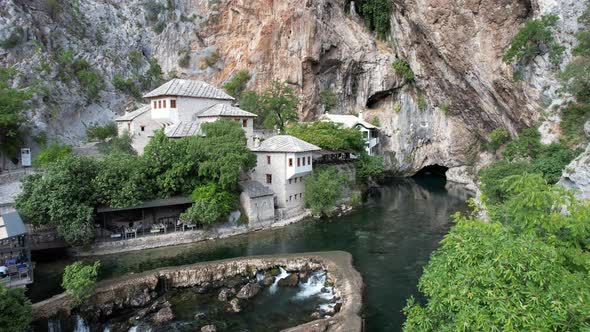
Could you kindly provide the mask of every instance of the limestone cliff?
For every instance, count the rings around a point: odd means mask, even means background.
[[[575,18],[582,8],[582,1],[518,0],[393,0],[391,34],[387,41],[379,41],[366,29],[348,0],[169,0],[148,1],[95,0],[61,2],[56,14],[45,0],[7,0],[0,3],[0,40],[7,40],[15,31],[20,38],[16,46],[0,50],[0,65],[13,67],[23,72],[16,84],[29,85],[40,79],[46,93],[38,95],[32,114],[33,133],[41,130],[70,142],[80,141],[89,123],[107,121],[134,105],[134,100],[113,87],[112,81],[116,73],[125,78],[142,77],[149,68],[148,59],[155,57],[166,75],[197,78],[220,84],[241,69],[248,69],[253,77],[248,87],[260,91],[272,80],[288,81],[301,96],[301,119],[312,119],[323,112],[319,96],[323,89],[332,89],[340,100],[335,112],[344,113],[364,112],[366,120],[378,119],[383,130],[383,150],[390,169],[402,174],[411,174],[425,166],[436,164],[453,167],[476,164],[478,157],[477,142],[484,139],[490,130],[502,126],[512,133],[537,121],[541,111],[558,102],[554,73],[545,59],[540,57],[526,72],[526,80],[515,82],[512,78],[512,67],[502,63],[501,56],[523,21],[550,12],[562,16],[556,38],[570,49],[576,29]],[[71,49],[76,56],[87,60],[102,74],[105,84],[104,90],[97,99],[89,99],[77,80],[60,80],[56,55],[60,49]],[[396,75],[391,66],[397,58],[407,60],[416,74],[416,81],[410,84]],[[135,51],[142,55],[139,60],[129,56]],[[549,132],[556,125],[548,123]]]

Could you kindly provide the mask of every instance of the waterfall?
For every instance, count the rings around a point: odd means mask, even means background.
[[[48,332],[62,332],[61,323],[61,321],[56,319],[51,319],[49,320],[48,321]]]
[[[327,279],[326,273],[322,271],[312,273],[306,282],[299,284],[299,292],[295,296],[296,299],[306,299],[312,296],[318,295],[324,299],[332,299],[332,287],[324,287]],[[329,291],[327,293],[323,293],[321,289],[325,288]]]
[[[275,294],[277,290],[278,286],[278,282],[283,279],[289,276],[290,275],[286,270],[279,266],[280,274],[275,277],[275,279],[274,283],[270,286],[269,291],[271,294]]]
[[[257,283],[261,284],[264,280],[264,274],[261,272],[257,272],[256,277]]]
[[[90,328],[89,327],[82,317],[78,315],[75,316],[76,322],[76,326],[74,332],[90,332]]]

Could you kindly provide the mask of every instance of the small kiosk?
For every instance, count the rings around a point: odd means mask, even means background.
[[[18,212],[13,212],[0,215],[0,283],[8,288],[15,287],[22,287],[33,282],[33,271],[34,265],[31,261],[31,252],[30,245],[26,228]]]

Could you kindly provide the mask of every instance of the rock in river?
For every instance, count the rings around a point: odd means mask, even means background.
[[[235,296],[236,293],[234,289],[230,288],[222,288],[218,295],[218,300],[223,302],[227,302],[231,297]]]
[[[214,325],[205,325],[207,326],[203,326],[200,331],[203,332],[216,332],[216,326]]]
[[[174,317],[172,310],[168,307],[161,308],[158,312],[153,315],[152,320],[155,324],[161,324],[169,321],[173,319]]]
[[[240,300],[238,298],[234,298],[229,302],[230,306],[229,311],[236,313],[238,313],[242,311],[242,308],[240,304]]]
[[[295,287],[298,283],[299,279],[297,274],[295,273],[290,274],[290,275],[283,279],[279,280],[278,285],[282,287]]]
[[[236,296],[237,298],[242,299],[249,299],[254,297],[260,292],[261,288],[260,284],[254,283],[248,283],[240,289],[240,290]]]

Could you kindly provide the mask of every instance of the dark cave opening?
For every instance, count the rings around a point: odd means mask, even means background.
[[[431,165],[424,167],[417,172],[414,176],[415,177],[429,176],[444,177],[446,180],[446,172],[447,172],[449,168],[447,167],[436,164],[432,165]]]

